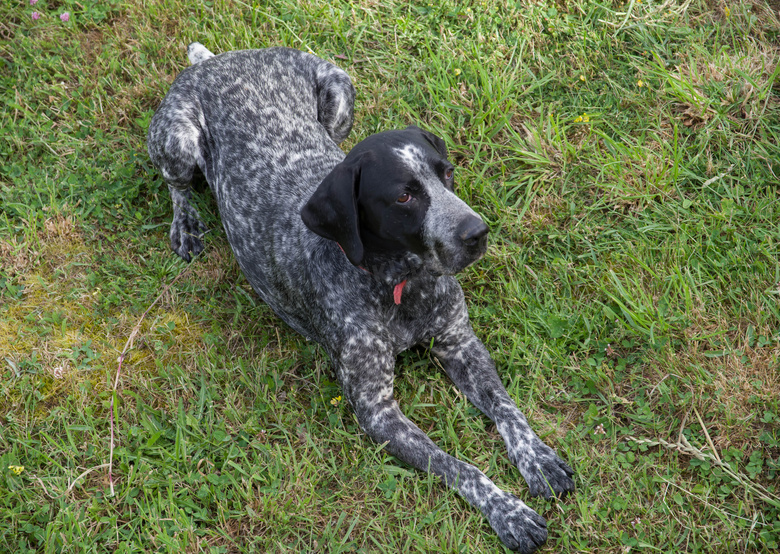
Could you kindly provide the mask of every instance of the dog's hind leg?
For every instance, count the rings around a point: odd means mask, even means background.
[[[205,225],[201,222],[195,209],[190,202],[192,187],[184,189],[177,188],[169,184],[168,188],[170,192],[174,215],[170,231],[171,247],[181,258],[188,262],[194,257],[201,253],[204,248],[202,238],[206,230]]]
[[[355,94],[355,90],[348,75],[341,69],[334,65],[312,56],[316,61],[314,76],[317,88],[317,117],[335,143],[339,144],[348,136],[353,124],[353,113]]]
[[[195,174],[204,167],[201,147],[202,135],[201,115],[194,106],[183,98],[173,98],[169,95],[155,114],[151,122],[148,135],[148,151],[153,162],[161,171],[170,192],[174,214],[170,232],[171,247],[181,258],[188,262],[203,250],[202,237],[206,229],[199,218],[197,212],[190,202],[192,181]]]

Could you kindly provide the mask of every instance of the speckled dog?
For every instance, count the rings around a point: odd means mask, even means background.
[[[453,276],[485,253],[488,227],[453,191],[453,169],[443,140],[416,127],[370,135],[345,156],[338,146],[352,127],[354,89],[346,72],[312,55],[284,48],[231,52],[215,56],[196,42],[188,47],[192,65],[178,76],[150,124],[148,152],[170,188],[174,213],[170,236],[173,250],[186,261],[201,252],[203,227],[190,203],[190,184],[196,171],[204,174],[217,201],[225,231],[242,271],[257,292],[287,324],[326,348],[344,393],[365,432],[397,457],[418,469],[435,473],[481,511],[509,549],[533,552],[547,538],[546,521],[513,495],[503,491],[475,467],[446,454],[401,412],[393,396],[394,360],[399,353],[415,345],[430,345],[452,381],[496,424],[507,445],[509,457],[529,484],[531,495],[561,495],[573,490],[572,470],[536,436],[502,384],[487,350],[472,332],[462,290]]]

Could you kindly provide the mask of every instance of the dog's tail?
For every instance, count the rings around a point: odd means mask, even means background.
[[[214,57],[215,55],[199,42],[193,42],[188,45],[187,51],[189,59],[192,65],[205,60]]]

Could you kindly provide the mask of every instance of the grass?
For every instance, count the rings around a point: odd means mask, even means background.
[[[446,450],[476,465],[547,518],[551,537],[542,552],[764,552],[780,545],[780,60],[778,4],[709,1],[433,2],[320,1],[41,0],[34,6],[15,0],[0,8],[0,552],[494,552],[503,548],[482,516],[434,479],[402,466],[364,436],[340,396],[325,354],[284,326],[252,292],[231,256],[210,198],[200,202],[211,231],[205,254],[188,267],[168,250],[167,233],[171,210],[166,188],[145,154],[145,132],[151,116],[178,71],[186,65],[185,45],[197,39],[214,51],[282,45],[310,50],[348,70],[357,87],[356,124],[345,150],[372,132],[417,123],[445,137],[457,167],[458,191],[492,226],[488,256],[461,276],[475,327],[495,359],[509,389],[540,435],[576,469],[577,494],[557,503],[530,498],[494,427],[457,392],[423,350],[400,356],[396,392],[403,409]],[[115,496],[108,487],[109,411],[116,398]],[[117,358],[136,325],[139,329],[114,392]]]

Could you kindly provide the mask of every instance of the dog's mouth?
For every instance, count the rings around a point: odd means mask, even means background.
[[[436,213],[431,213],[426,221],[424,235],[425,252],[423,255],[428,272],[432,274],[445,275],[455,275],[483,257],[487,249],[487,240],[489,229],[482,219],[458,199],[458,203],[462,205],[465,214],[454,215],[451,210],[441,210]]]
[[[443,276],[455,276],[479,260],[485,255],[487,248],[487,239],[486,234],[468,244],[461,243],[457,248],[439,241],[420,255],[408,251],[402,254],[390,255],[374,255],[367,253],[360,267],[372,275],[372,277],[388,285],[394,286],[399,283],[419,276],[426,275],[435,278]]]
[[[437,242],[425,257],[425,268],[428,273],[436,277],[444,275],[453,276],[463,271],[471,265],[475,263],[485,255],[487,248],[487,236],[482,236],[472,244],[456,248],[448,248],[443,243]]]

